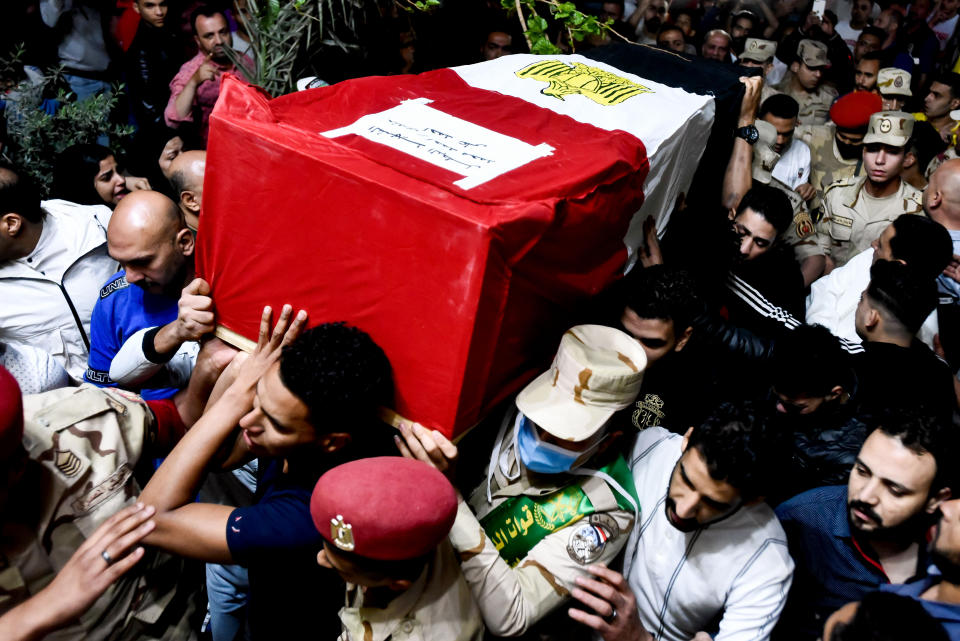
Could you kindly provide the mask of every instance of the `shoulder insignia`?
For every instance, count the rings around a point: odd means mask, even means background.
[[[856,177],[846,177],[835,181],[827,185],[824,189],[823,193],[825,195],[830,191],[836,188],[849,186],[853,185],[857,182],[858,178]]]
[[[110,282],[100,290],[99,298],[103,299],[118,290],[128,287],[128,283],[124,275]]]
[[[795,226],[796,236],[801,239],[814,233],[814,224],[812,218],[809,213],[802,211],[800,213],[796,214],[793,220]]]
[[[65,476],[72,477],[79,473],[82,467],[82,463],[78,456],[69,450],[57,450],[54,455],[54,464]]]
[[[607,543],[619,536],[619,528],[615,520],[607,514],[596,513],[591,515],[586,522],[572,528],[568,541],[567,550],[571,559],[582,565],[586,565],[595,561],[601,557]]]

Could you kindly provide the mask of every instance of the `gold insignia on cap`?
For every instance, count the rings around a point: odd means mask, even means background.
[[[903,80],[902,76],[897,75],[894,80],[893,82],[894,86],[900,88],[903,84]]]
[[[340,549],[346,551],[353,551],[355,547],[351,524],[345,523],[342,515],[337,515],[336,519],[331,519],[331,537],[335,545]]]
[[[761,47],[760,43],[756,40],[755,40],[751,42],[751,50],[756,50],[761,48]]]
[[[889,119],[880,119],[878,124],[878,128],[881,133],[887,133],[891,131],[892,125]]]

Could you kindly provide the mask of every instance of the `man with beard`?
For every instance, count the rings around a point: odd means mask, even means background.
[[[209,297],[209,286],[202,280],[194,280],[194,237],[175,203],[159,192],[139,191],[129,195],[116,208],[107,231],[107,241],[110,254],[124,268],[102,286],[91,319],[90,357],[84,380],[99,386],[113,386],[121,376],[110,374],[115,358],[128,338],[145,328],[157,328],[143,337],[143,354],[150,363],[167,363],[184,347],[184,353],[196,354],[196,340],[213,329],[212,301]],[[175,394],[178,386],[155,380],[144,383],[141,395],[148,400],[168,398]],[[137,365],[126,365],[125,370],[138,369]]]
[[[230,46],[231,38],[228,24],[222,10],[205,4],[197,8],[191,15],[191,24],[198,49],[198,54],[182,65],[179,71],[170,83],[170,97],[164,113],[166,125],[177,128],[190,124],[198,128],[206,141],[209,116],[218,97],[223,73],[235,69],[224,50]],[[247,58],[245,64],[253,65]]]
[[[630,454],[643,521],[627,542],[623,575],[595,564],[587,568],[594,577],[579,579],[571,595],[583,603],[582,609],[570,608],[569,616],[597,630],[606,641],[687,641],[708,632],[718,641],[738,639],[767,640],[782,608],[793,570],[785,535],[771,508],[762,499],[777,468],[775,437],[761,412],[752,403],[718,405],[706,420],[680,436],[654,426],[641,431]]]
[[[875,93],[879,93],[878,88],[878,78],[881,65],[882,54],[877,51],[865,53],[856,66],[854,82],[855,91],[862,91]]]
[[[776,511],[789,540],[791,555],[797,564],[795,578],[777,632],[790,639],[817,639],[827,617],[840,607],[887,583],[903,583],[912,577],[925,574],[926,566],[924,535],[941,503],[950,497],[949,477],[952,440],[948,430],[940,428],[936,420],[916,414],[899,414],[880,419],[858,453],[847,486],[822,487],[801,494],[779,506]]]
[[[823,199],[823,217],[817,232],[818,242],[826,255],[827,273],[835,266],[841,266],[861,252],[869,248],[893,220],[902,215],[922,213],[922,192],[900,178],[907,148],[916,120],[906,112],[879,112],[871,116],[867,134],[863,139],[863,162],[868,174],[860,178],[837,181],[825,188]]]
[[[939,571],[939,575],[928,576],[903,584],[887,584],[880,586],[880,591],[915,599],[933,619],[943,627],[951,641],[960,640],[960,499],[954,499],[940,504],[940,517],[932,540],[929,546],[929,558]],[[826,630],[833,630],[837,624],[850,620],[859,609],[860,603],[856,602],[846,605],[831,616],[826,625]]]

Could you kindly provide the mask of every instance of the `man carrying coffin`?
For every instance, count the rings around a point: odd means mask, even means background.
[[[461,499],[449,539],[461,557],[462,569],[490,632],[498,636],[518,636],[566,600],[578,577],[586,576],[588,564],[609,562],[620,552],[638,516],[635,486],[626,461],[610,447],[618,435],[608,425],[616,411],[632,405],[640,388],[647,357],[637,341],[617,329],[583,324],[565,332],[551,368],[524,388],[506,415],[493,450],[485,481],[465,500]],[[415,425],[403,425],[397,443],[404,455],[430,463],[449,474],[458,449],[438,432]]]

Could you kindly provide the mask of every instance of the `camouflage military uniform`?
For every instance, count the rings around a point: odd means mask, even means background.
[[[113,389],[98,389],[88,384],[24,397],[24,446],[31,461],[21,486],[15,489],[14,501],[5,508],[0,539],[0,615],[44,588],[92,532],[114,513],[134,502],[141,491],[133,473],[153,426],[153,415],[138,396]],[[136,567],[111,586],[75,624],[47,637],[51,639],[194,639],[189,617],[194,614],[191,584],[184,576],[184,561],[165,554],[150,550]]]
[[[456,519],[449,536],[451,543],[460,554],[462,571],[484,615],[488,628],[497,635],[514,636],[522,632],[526,626],[541,619],[568,598],[576,577],[586,575],[585,562],[574,559],[569,547],[577,526],[560,527],[543,538],[512,570],[501,557],[492,537],[487,535],[479,522],[508,499],[520,495],[535,497],[553,495],[567,486],[546,485],[541,479],[559,480],[553,475],[533,480],[516,459],[515,449],[510,448],[500,452],[499,462],[492,462],[492,504],[486,501],[486,483],[477,488],[466,502],[460,502]],[[623,547],[633,526],[634,512],[619,508],[613,490],[599,477],[586,476],[582,477],[561,477],[569,484],[578,483],[598,514],[615,521],[619,531],[601,545],[591,563],[608,564]],[[503,469],[520,470],[520,477],[512,482],[503,474]],[[503,443],[512,443],[512,430],[505,435]],[[496,612],[496,619],[492,621],[489,612]]]
[[[816,214],[814,218],[818,217],[822,201],[823,194],[827,187],[840,180],[862,176],[865,172],[861,158],[850,160],[843,158],[840,154],[835,141],[835,127],[831,124],[812,127],[806,126],[797,128],[795,136],[807,144],[811,152],[811,166],[810,183],[817,189],[817,195],[810,201],[810,210]]]
[[[837,181],[828,187],[824,196],[824,217],[818,228],[818,240],[825,253],[829,254],[838,266],[843,265],[851,258],[868,248],[881,234],[889,224],[901,215],[922,213],[922,192],[902,180],[899,189],[893,195],[880,199],[869,196],[864,188],[867,177]]]
[[[814,126],[823,125],[829,120],[829,112],[831,106],[838,96],[837,91],[830,86],[822,85],[813,92],[801,91],[797,92],[790,89],[789,78],[786,78],[777,89],[781,92],[793,97],[799,104],[798,125]]]
[[[928,180],[941,165],[948,160],[955,159],[959,157],[955,147],[949,147],[942,153],[935,156],[928,165],[924,173],[925,176]]]

